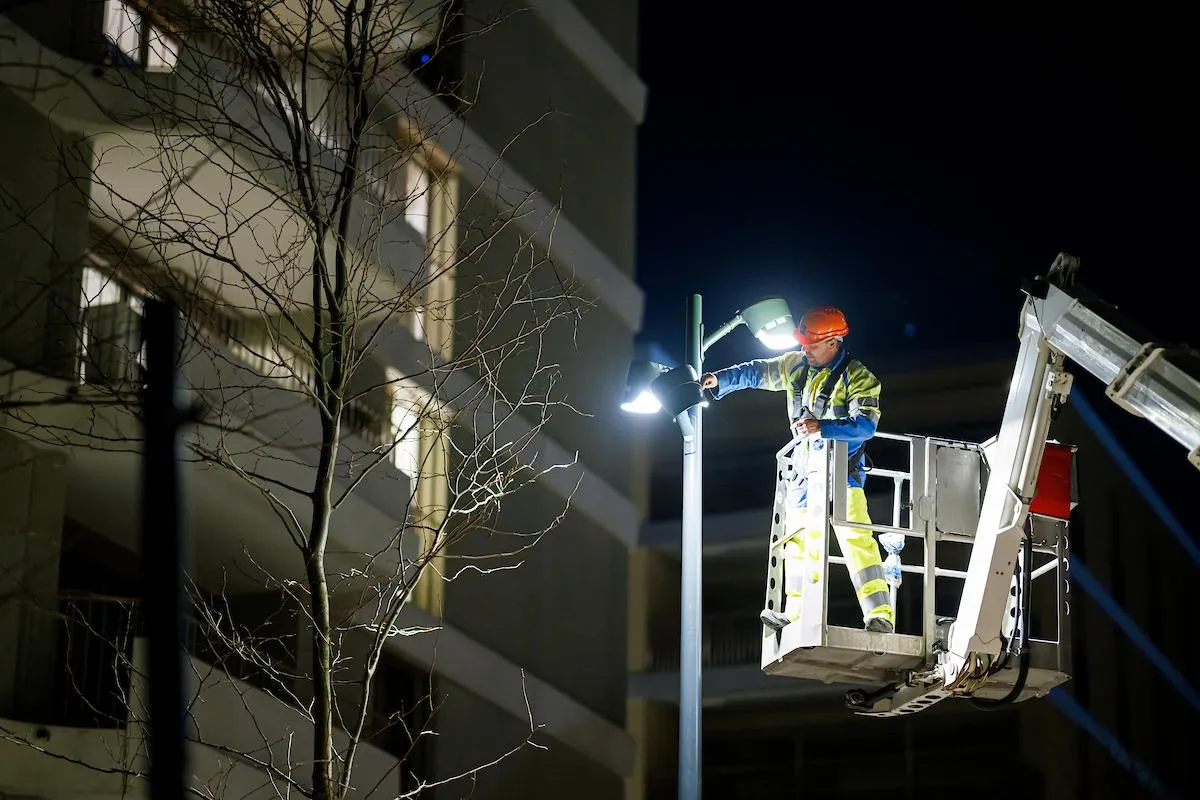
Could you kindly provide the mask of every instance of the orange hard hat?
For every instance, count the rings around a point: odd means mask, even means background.
[[[795,338],[800,344],[805,345],[815,344],[832,337],[842,337],[848,335],[849,329],[847,319],[841,310],[832,306],[824,306],[811,309],[804,314],[795,332]]]

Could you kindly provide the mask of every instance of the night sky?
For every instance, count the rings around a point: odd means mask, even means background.
[[[851,319],[851,349],[866,362],[977,347],[1015,349],[1021,277],[1044,271],[1061,249],[1084,258],[1080,280],[1161,337],[1200,342],[1180,285],[1194,270],[1195,157],[1194,91],[1169,19],[1157,31],[1145,20],[1076,17],[1072,26],[1044,17],[973,25],[938,17],[884,19],[856,8],[854,16],[834,19],[809,13],[786,19],[761,10],[745,21],[721,12],[671,16],[663,2],[643,2],[640,72],[649,88],[639,153],[638,280],[646,293],[645,322],[638,341],[659,343],[681,356],[685,297],[696,290],[705,296],[705,320],[710,329],[759,296],[775,293],[788,297],[796,314],[812,304],[843,306]],[[743,330],[711,349],[708,367],[765,354]]]
[[[1059,21],[1039,10],[1036,17],[973,24],[941,17],[880,16],[856,6],[847,17],[829,18],[806,4],[789,19],[756,7],[754,18],[738,19],[725,4],[717,15],[696,13],[697,4],[672,4],[693,14],[671,16],[664,1],[643,2],[640,72],[648,86],[648,103],[639,143],[638,281],[646,293],[645,322],[637,341],[662,345],[675,360],[682,357],[686,296],[700,291],[709,330],[758,297],[781,293],[797,315],[812,304],[839,304],[851,319],[850,351],[877,370],[1016,354],[1021,280],[1046,269],[1060,250],[1082,257],[1081,281],[1161,340],[1200,346],[1196,306],[1196,191],[1195,58],[1178,21],[1087,15]],[[1200,489],[1200,473],[1188,465],[1183,449],[1147,422],[1126,414],[1105,398],[1100,383],[1076,368],[1076,385],[1144,471],[1174,500]],[[744,330],[735,331],[707,352],[706,369],[769,354]],[[1200,527],[1200,509],[1171,502],[1193,530]]]

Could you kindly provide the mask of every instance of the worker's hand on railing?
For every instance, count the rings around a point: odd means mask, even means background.
[[[776,456],[777,459],[791,456],[787,455],[803,444],[807,440],[807,435],[797,432],[795,424],[791,426],[792,435],[791,439],[777,451]]]
[[[820,424],[818,420],[813,418],[806,418],[792,422],[792,429],[795,436],[800,437],[806,437],[820,434]]]
[[[717,389],[719,383],[717,378],[714,373],[708,372],[701,375],[700,384],[702,389]]]

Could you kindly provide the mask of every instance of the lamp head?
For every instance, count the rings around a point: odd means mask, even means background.
[[[762,344],[773,350],[785,350],[793,347],[797,344],[794,334],[795,328],[790,310],[786,300],[775,296],[758,301],[742,311],[741,316],[748,328]]]
[[[672,368],[649,361],[636,361],[630,364],[623,401],[620,407],[627,412],[649,414],[665,410],[672,418],[697,405],[707,404],[701,389],[695,369],[689,365]]]
[[[630,363],[624,396],[621,405],[622,410],[633,413],[649,414],[656,413],[661,410],[661,404],[650,389],[656,378],[669,371],[668,367],[646,360],[641,360]]]
[[[694,407],[707,404],[694,367],[685,364],[670,370],[655,379],[651,385],[651,391],[666,412],[673,418]]]

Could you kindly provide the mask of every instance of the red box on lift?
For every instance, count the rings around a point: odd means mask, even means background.
[[[1077,446],[1047,441],[1036,485],[1035,495],[1030,507],[1030,513],[1069,521],[1070,511],[1078,505],[1078,499],[1076,481],[1075,457]]]

